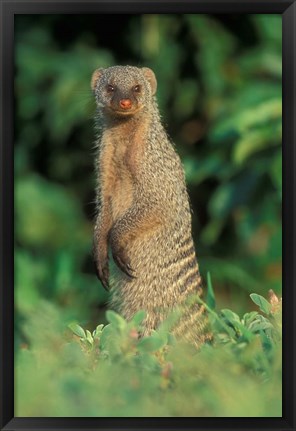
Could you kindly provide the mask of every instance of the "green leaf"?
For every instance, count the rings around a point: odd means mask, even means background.
[[[82,338],[87,338],[86,334],[83,328],[78,325],[78,324],[73,322],[68,325],[68,328],[76,335]]]
[[[267,126],[248,131],[242,134],[241,138],[237,141],[234,147],[233,154],[233,158],[234,162],[238,164],[242,164],[245,160],[254,155],[258,152],[276,145],[279,145],[281,140],[281,124],[274,123],[272,126],[268,124]]]
[[[207,293],[206,302],[210,309],[211,308],[213,311],[215,308],[215,306],[216,304],[214,291],[212,285],[210,272],[207,272]]]
[[[142,323],[146,316],[146,312],[143,310],[138,311],[134,316],[133,315],[132,321],[137,327]]]
[[[109,346],[112,341],[114,334],[114,329],[113,325],[109,324],[103,328],[103,330],[100,339],[100,349],[103,350],[107,350]]]
[[[93,345],[93,339],[92,335],[89,330],[86,330],[86,338],[88,342],[92,345]]]
[[[251,293],[250,296],[252,300],[255,304],[259,306],[260,310],[266,314],[269,314],[271,310],[271,304],[263,297],[262,296],[255,293]]]
[[[252,331],[246,327],[240,319],[238,315],[232,311],[227,309],[225,309],[221,311],[221,313],[223,317],[229,325],[233,326],[236,332],[236,335],[242,336],[246,341],[250,341],[253,337]]]
[[[282,101],[280,97],[275,99],[266,101],[258,105],[247,110],[242,111],[238,114],[236,119],[238,128],[242,133],[249,129],[263,124],[267,122],[273,122],[276,120],[281,119],[282,113]]]
[[[241,324],[239,316],[231,310],[227,309],[223,309],[222,311],[221,309],[221,315],[230,323],[235,327],[237,323]]]
[[[273,329],[273,325],[266,319],[265,318],[261,319],[257,318],[259,319],[257,319],[251,323],[249,327],[250,331],[255,332],[262,331],[268,329]],[[264,316],[259,316],[262,317]]]
[[[249,328],[250,324],[257,318],[258,314],[258,312],[256,311],[251,311],[253,312],[245,313],[242,320],[247,328]]]
[[[154,332],[152,336],[142,338],[139,342],[138,345],[138,350],[142,352],[153,352],[158,350],[166,344],[166,340],[162,337],[156,332]]]
[[[107,310],[106,315],[107,320],[114,325],[114,327],[120,331],[124,329],[126,327],[127,323],[124,318],[115,312],[111,310]]]
[[[145,352],[144,354],[144,352],[142,353],[136,357],[136,361],[135,362],[141,367],[147,369],[151,371],[159,371],[161,368],[159,363],[156,357],[150,354]]]
[[[93,338],[99,338],[102,333],[102,330],[104,326],[105,325],[101,324],[97,326],[95,330],[94,330],[92,334]]]

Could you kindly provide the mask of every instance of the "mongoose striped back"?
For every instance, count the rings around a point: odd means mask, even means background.
[[[112,306],[126,318],[130,319],[137,311],[143,309],[147,314],[143,336],[154,330],[172,309],[181,306],[184,312],[180,321],[176,324],[174,333],[197,345],[209,337],[204,309],[195,303],[187,306],[185,301],[193,294],[202,294],[201,280],[192,237],[191,224],[191,213],[182,164],[161,123],[157,104],[154,96],[156,89],[156,80],[154,74],[150,69],[127,66],[117,66],[95,71],[92,80],[92,86],[98,105],[98,116],[101,133],[98,139],[98,155],[96,163],[98,174],[98,185],[97,192],[98,210],[94,238],[94,254],[98,275],[106,288],[109,284],[108,259],[108,245],[119,268],[111,282]]]

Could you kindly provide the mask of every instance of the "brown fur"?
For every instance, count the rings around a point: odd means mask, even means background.
[[[95,71],[91,83],[98,106],[98,117],[101,133],[98,139],[98,155],[96,161],[98,176],[98,185],[97,192],[98,210],[94,235],[94,255],[98,276],[107,289],[111,283],[112,305],[128,320],[140,309],[144,309],[147,315],[143,335],[150,334],[173,309],[182,308],[183,316],[174,329],[175,334],[197,345],[209,338],[205,310],[196,303],[188,304],[191,295],[202,295],[201,280],[191,233],[191,216],[183,169],[179,158],[162,127],[154,94],[157,86],[155,75],[150,69],[125,66],[117,66],[106,69]],[[119,269],[110,282],[108,260],[108,246]]]

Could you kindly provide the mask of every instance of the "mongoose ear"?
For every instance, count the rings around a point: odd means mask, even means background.
[[[143,66],[142,70],[145,76],[149,82],[152,90],[152,94],[153,96],[156,92],[157,86],[157,81],[154,73],[150,68],[144,67]]]
[[[94,91],[98,80],[101,76],[103,71],[102,67],[101,69],[97,69],[93,72],[91,80],[91,89]]]

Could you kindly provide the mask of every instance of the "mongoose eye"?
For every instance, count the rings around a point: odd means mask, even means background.
[[[136,85],[133,89],[135,93],[136,91],[138,94],[141,90],[141,86],[140,85]]]
[[[113,85],[109,84],[108,83],[106,90],[107,88],[107,92],[110,93],[114,92],[115,88]]]

